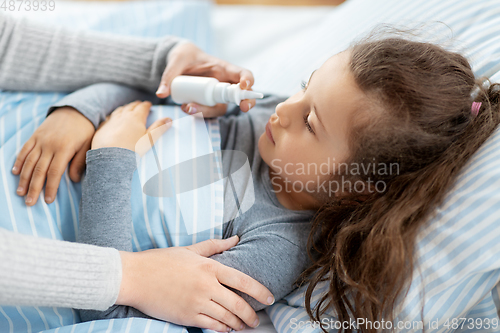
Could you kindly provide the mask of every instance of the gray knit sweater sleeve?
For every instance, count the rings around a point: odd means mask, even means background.
[[[116,301],[120,287],[122,270],[119,252],[115,249],[41,238],[14,233],[0,228],[0,305],[15,305],[61,307],[68,307],[105,310]]]
[[[19,19],[0,13],[0,90],[72,91],[99,82],[116,82],[153,92],[157,89],[167,61],[167,54],[181,39],[171,36],[158,39],[154,38],[142,38],[87,31],[80,31],[32,22],[25,19]]]

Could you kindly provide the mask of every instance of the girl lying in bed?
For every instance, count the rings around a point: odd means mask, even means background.
[[[500,94],[496,84],[486,88],[477,82],[466,58],[431,44],[415,42],[399,38],[363,41],[332,57],[313,73],[301,91],[286,100],[267,98],[249,113],[242,113],[237,109],[220,118],[222,149],[239,149],[249,156],[257,201],[249,211],[224,226],[224,238],[239,235],[240,241],[236,247],[211,258],[246,273],[262,283],[279,299],[291,291],[293,282],[303,269],[303,281],[310,281],[306,295],[306,306],[310,316],[319,320],[322,311],[313,313],[309,303],[314,289],[325,277],[330,287],[317,310],[332,308],[340,321],[356,318],[393,320],[395,306],[414,271],[413,254],[418,230],[441,201],[462,166],[490,135],[500,121],[499,102]],[[81,241],[130,250],[130,180],[135,167],[134,143],[147,132],[145,122],[151,103],[134,102],[117,109],[96,133],[87,156],[87,174],[83,187],[81,223]],[[116,306],[104,312],[83,312],[85,319],[141,315],[140,311],[128,307]],[[228,311],[226,325],[239,330],[241,322]],[[208,317],[215,311],[227,311],[222,307],[207,309]],[[263,306],[246,296],[256,310]],[[100,209],[111,203],[120,209]],[[187,105],[192,108],[203,110],[201,105]],[[312,264],[304,253],[310,251]]]

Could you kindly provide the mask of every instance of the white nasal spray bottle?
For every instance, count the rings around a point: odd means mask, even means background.
[[[178,104],[184,104],[192,102],[208,106],[214,106],[218,103],[229,103],[231,102],[239,105],[242,99],[262,99],[264,94],[247,90],[242,90],[238,84],[232,84],[218,81],[217,79],[210,77],[184,76],[178,76],[172,81],[171,88],[171,96],[173,101]]]

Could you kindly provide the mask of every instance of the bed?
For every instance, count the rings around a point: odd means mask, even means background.
[[[176,34],[193,40],[203,49],[229,61],[252,70],[256,79],[254,90],[286,96],[295,93],[303,81],[330,56],[346,48],[352,40],[366,34],[378,23],[392,23],[409,27],[419,27],[421,22],[429,22],[422,29],[421,38],[440,43],[464,53],[472,62],[475,73],[479,76],[488,76],[493,81],[500,81],[500,5],[499,1],[452,0],[419,2],[406,0],[348,0],[340,6],[291,7],[271,6],[223,5],[200,1],[178,1],[113,2],[56,2],[56,10],[50,13],[12,12],[18,16],[26,16],[36,20],[110,32],[155,37],[164,34]],[[464,170],[443,207],[436,223],[472,223],[479,212],[488,211],[486,218],[500,223],[500,135],[498,131]],[[0,307],[0,332],[185,332],[184,328],[155,321],[136,318],[78,324],[79,319],[73,310],[16,307]],[[306,321],[307,317],[304,312],[302,295],[299,291],[259,314],[261,325],[255,330],[249,329],[244,332],[280,332],[318,331],[317,328],[292,326],[292,319]],[[16,121],[15,111],[22,101],[33,101],[23,106],[31,108],[38,99],[37,107],[33,107],[33,124],[25,128],[16,145],[29,137],[29,127],[33,130],[44,118],[44,105],[60,98],[63,94],[34,94],[1,92],[0,131]],[[72,239],[75,227],[75,208],[65,211],[45,228],[38,231],[39,236]],[[499,299],[498,292],[488,295],[471,295],[474,310],[467,314],[473,318],[498,318]],[[73,207],[78,198],[78,185],[70,183],[66,175],[66,191],[71,195],[61,196],[60,206]],[[5,171],[10,157],[5,154],[6,135],[2,135],[0,151],[0,168]],[[141,249],[152,247],[147,235],[143,235],[146,240]],[[18,232],[33,233],[28,224]],[[470,179],[488,186],[470,186]],[[0,220],[0,227],[13,228],[4,220]],[[495,285],[499,278],[497,273],[488,283]],[[500,268],[500,259],[496,258],[492,264]],[[66,216],[71,223],[59,225]],[[450,316],[462,314],[442,311]],[[39,213],[48,215],[42,206]],[[498,228],[490,232],[498,234]]]

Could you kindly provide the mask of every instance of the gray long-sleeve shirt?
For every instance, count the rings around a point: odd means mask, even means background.
[[[221,131],[221,150],[240,150],[248,156],[254,188],[255,202],[248,211],[224,225],[223,238],[239,235],[241,241],[234,248],[210,257],[221,263],[239,270],[259,281],[271,291],[276,299],[280,299],[293,290],[293,283],[298,276],[310,263],[305,249],[310,229],[310,224],[314,211],[292,211],[282,206],[277,199],[271,184],[268,165],[264,163],[259,153],[257,143],[274,108],[282,99],[272,97],[258,103],[249,113],[243,113],[236,107],[219,120]],[[132,175],[135,168],[135,153],[129,150],[118,148],[104,148],[87,152],[87,172],[82,187],[79,241],[100,246],[111,246],[121,250],[132,251],[131,234],[132,216],[130,206]],[[67,105],[78,108],[82,101],[95,106],[104,105],[114,99],[114,104],[123,104],[135,99],[138,95],[129,89],[112,84],[95,85],[67,96],[58,105]],[[139,311],[126,307],[115,307],[103,313],[89,312],[80,313],[85,320],[105,318],[133,316],[143,316]],[[247,295],[238,292],[256,311],[266,307]],[[104,117],[105,109],[97,106],[94,112],[87,108],[86,113],[103,113],[98,118]],[[237,193],[247,184],[233,178]],[[231,160],[223,160],[224,168],[231,164]]]
[[[97,82],[108,81],[134,86],[152,92],[156,90],[167,61],[167,54],[179,39],[169,36],[159,39],[152,39],[118,36],[87,31],[77,31],[54,26],[46,26],[23,19],[17,20],[0,12],[0,89],[13,90],[71,91]],[[45,239],[14,233],[0,228],[0,304],[68,307],[105,310],[115,302],[118,296],[122,272],[120,255],[116,249]]]

